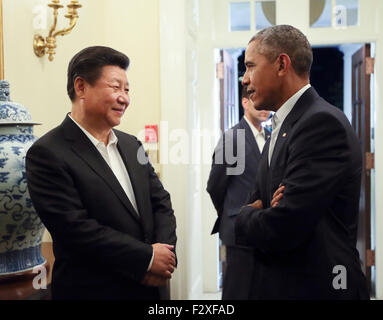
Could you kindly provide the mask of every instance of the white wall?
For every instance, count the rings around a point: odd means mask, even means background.
[[[218,141],[220,132],[219,81],[216,77],[216,73],[215,64],[220,61],[219,51],[215,51],[213,42],[214,32],[214,20],[220,16],[214,14],[215,10],[214,1],[200,1],[200,24],[198,36],[199,56],[199,64],[200,80],[198,84],[199,100],[199,106],[201,117],[201,129],[208,131],[216,132],[216,137],[211,146],[207,146],[202,150],[203,156],[210,160],[215,146]],[[211,293],[218,292],[219,270],[218,262],[219,254],[219,243],[218,234],[212,235],[210,234],[216,220],[217,214],[209,196],[206,190],[207,182],[211,167],[211,161],[207,162],[203,161],[201,169],[201,189],[206,192],[202,192],[201,201],[203,215],[202,239],[204,245],[202,250],[203,264],[203,288],[204,292]]]
[[[179,264],[177,270],[174,274],[174,279],[171,283],[171,298],[176,299],[198,299],[202,292],[201,233],[201,216],[199,178],[199,166],[191,164],[191,160],[196,152],[198,157],[199,144],[197,140],[192,146],[192,131],[199,128],[199,120],[196,97],[196,86],[198,75],[195,47],[195,31],[199,19],[194,14],[198,1],[172,0],[160,0],[160,38],[161,44],[160,51],[161,73],[161,120],[166,121],[169,131],[169,139],[165,141],[160,140],[161,148],[161,154],[167,153],[168,164],[162,163],[163,183],[167,186],[172,198],[172,203],[177,217],[177,233],[178,237],[177,252]],[[171,150],[177,144],[182,143],[182,137],[184,138],[181,152],[187,152],[186,162],[177,164]]]

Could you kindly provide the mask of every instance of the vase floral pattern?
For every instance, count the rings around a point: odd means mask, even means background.
[[[33,207],[27,188],[25,165],[25,157],[28,149],[36,139],[33,133],[33,122],[27,109],[21,105],[10,101],[9,92],[9,82],[2,80],[0,84],[0,276],[5,275],[24,272],[32,269],[36,266],[46,262],[41,253],[41,244],[44,227]]]

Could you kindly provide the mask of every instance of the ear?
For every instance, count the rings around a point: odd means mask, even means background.
[[[241,99],[243,109],[246,110],[247,108],[247,104],[249,101],[249,99],[245,97],[242,97],[242,101]]]
[[[291,65],[291,60],[289,56],[287,54],[283,53],[281,53],[276,62],[279,66],[278,67],[278,75],[285,75],[289,69]]]
[[[77,77],[74,81],[74,87],[76,95],[76,97],[80,98],[80,99],[84,96],[86,88],[86,84],[87,84],[85,80],[81,77]]]

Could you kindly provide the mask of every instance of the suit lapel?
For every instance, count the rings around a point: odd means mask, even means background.
[[[66,138],[73,141],[72,149],[83,161],[87,163],[90,168],[105,181],[105,182],[112,190],[120,200],[126,207],[131,215],[138,221],[139,217],[113,172],[103,158],[97,149],[76,124],[67,116],[62,125]]]
[[[310,88],[306,90],[298,100],[284,121],[278,134],[275,144],[270,164],[270,168],[273,168],[275,166],[275,162],[280,151],[282,149],[288,138],[291,130],[296,121],[301,117],[303,113],[307,111],[308,108],[319,95],[316,92],[314,88],[310,87]]]
[[[254,135],[249,125],[246,121],[244,117],[243,117],[240,122],[240,129],[245,129],[245,133],[246,145],[252,148],[250,149],[253,150],[254,150],[256,155],[257,159],[259,159],[261,154],[257,143],[255,139]]]
[[[117,146],[123,161],[127,169],[132,186],[135,197],[138,210],[139,214],[141,217],[146,214],[147,211],[144,199],[145,190],[144,187],[145,180],[139,177],[142,170],[137,160],[137,150],[136,146],[132,145],[131,143],[127,142],[123,138],[119,133],[114,131],[118,138],[118,142]]]
[[[275,162],[280,151],[287,140],[291,128],[291,124],[286,118],[281,127],[276,140],[273,151],[270,163],[270,168],[274,168]]]
[[[270,180],[268,160],[268,152],[270,144],[270,139],[267,139],[263,150],[262,156],[260,160],[259,165],[261,168],[258,172],[256,179],[259,181],[259,185],[263,186],[267,189],[260,188],[261,199],[265,208],[269,206],[265,205],[271,202],[270,201],[268,197],[269,193],[268,189],[269,191]]]
[[[144,187],[147,185],[148,178],[142,175],[143,169],[137,160],[137,144],[131,142],[126,139],[117,131],[114,131],[118,138],[118,142],[117,146],[124,163],[127,169],[134,193],[139,214],[143,228],[150,232],[146,223],[147,221],[151,221],[151,216],[152,212],[150,207],[150,203],[146,200],[148,191],[147,193],[148,188]]]

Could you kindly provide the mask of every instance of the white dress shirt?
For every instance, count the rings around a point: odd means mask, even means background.
[[[298,91],[285,102],[275,113],[272,118],[272,132],[271,134],[268,158],[269,167],[270,165],[272,156],[275,143],[279,133],[281,127],[285,119],[291,111],[298,100],[306,90],[312,86],[309,84],[307,84]]]
[[[258,131],[258,130],[250,121],[245,115],[244,118],[250,127],[251,129],[261,154],[266,141],[264,128],[262,127],[261,131]]]
[[[124,163],[118,150],[117,145],[118,139],[112,129],[109,136],[107,147],[103,142],[102,142],[97,139],[85,129],[78,123],[69,115],[69,116],[84,133],[95,146],[109,166],[126,194],[137,213],[139,215],[135,197],[133,189],[129,175],[126,167]],[[153,252],[147,271],[151,268],[154,256],[154,252]]]
[[[85,134],[94,145],[100,153],[109,166],[119,182],[137,213],[139,215],[133,189],[127,169],[124,163],[118,150],[117,145],[118,139],[112,129],[110,133],[107,146],[102,142],[97,139],[79,124],[69,115],[69,116],[79,127]]]

